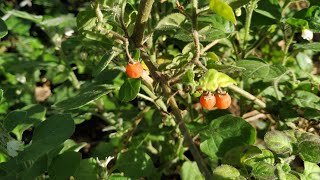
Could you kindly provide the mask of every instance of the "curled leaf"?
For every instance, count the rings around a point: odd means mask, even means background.
[[[217,71],[218,70],[213,69],[209,69],[203,78],[199,80],[200,84],[199,87],[206,91],[216,91],[218,87],[227,87],[233,84],[237,84],[236,83],[232,78],[225,74]]]

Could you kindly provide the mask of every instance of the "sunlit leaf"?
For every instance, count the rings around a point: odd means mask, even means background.
[[[209,69],[205,75],[199,81],[199,87],[206,91],[216,91],[218,87],[227,87],[233,84],[237,84],[236,83],[232,78],[225,74],[217,71],[218,70],[213,69]]]
[[[233,23],[236,23],[236,19],[233,11],[231,7],[226,3],[220,0],[210,0],[210,9],[217,13],[219,15],[225,18]]]
[[[200,180],[204,180],[204,178],[200,171],[199,170],[197,165],[196,162],[193,162],[187,161],[185,162],[184,162],[181,168],[181,179],[184,180],[196,180],[194,179]]]

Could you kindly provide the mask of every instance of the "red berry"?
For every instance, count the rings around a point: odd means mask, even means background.
[[[126,71],[127,75],[131,78],[140,78],[143,72],[143,68],[140,62],[129,62],[126,67]]]
[[[225,94],[216,94],[215,97],[216,101],[216,105],[215,106],[219,109],[227,109],[231,104],[231,98],[229,94],[227,93]]]
[[[210,93],[208,94],[202,94],[200,98],[200,103],[204,109],[212,110],[216,102],[216,100],[214,96]]]

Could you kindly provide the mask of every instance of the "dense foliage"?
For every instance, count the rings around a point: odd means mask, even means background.
[[[6,0],[0,2],[0,132],[0,179],[74,179],[78,180],[111,179],[181,179],[185,180],[204,179],[278,179],[283,180],[308,179],[320,180],[320,96],[320,0],[159,0],[100,0],[84,1]]]

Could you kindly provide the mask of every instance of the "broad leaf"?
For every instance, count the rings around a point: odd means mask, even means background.
[[[10,112],[4,120],[3,124],[5,129],[8,131],[13,131],[18,125],[22,124],[27,121],[27,112],[25,111],[14,111]]]
[[[179,13],[175,13],[168,15],[160,20],[155,29],[158,30],[166,30],[179,29],[181,28],[181,24],[185,21],[186,17],[183,14]]]
[[[308,162],[309,161],[304,161],[304,174],[308,179],[312,180],[316,180],[320,179],[320,168],[317,164]]]
[[[1,18],[0,21],[0,38],[2,38],[8,34],[8,29],[5,23]]]
[[[127,78],[124,83],[121,87],[119,92],[119,96],[120,100],[127,102],[132,100],[135,99],[140,90],[141,82],[141,81],[142,80],[138,79]]]
[[[261,79],[265,81],[270,81],[280,76],[286,72],[286,68],[284,66],[278,65],[272,65],[265,62],[261,60],[257,59],[254,59],[250,60],[242,60],[237,62],[237,66],[242,67],[246,69],[247,70],[243,71],[243,77],[246,79],[250,78],[255,79]]]
[[[236,23],[236,19],[233,11],[231,7],[226,3],[220,0],[210,0],[210,9],[212,10],[219,15],[225,18],[233,23]]]
[[[112,85],[96,85],[94,86],[90,86],[80,91],[78,95],[75,96],[57,103],[56,105],[55,103],[55,107],[66,110],[74,109],[79,108],[95,100],[104,95],[110,93],[113,89],[114,91],[114,86]]]
[[[222,165],[220,166],[219,166],[213,170],[213,179],[221,180],[234,179],[238,179],[240,176],[240,172],[235,168],[229,165]]]
[[[313,42],[311,43],[299,44],[295,44],[292,46],[296,49],[303,49],[315,51],[318,52],[316,51],[320,51],[320,42]]]
[[[69,151],[66,152],[56,157],[50,165],[48,172],[50,179],[56,180],[63,179],[67,179],[71,176],[73,176],[77,168],[79,167],[81,159],[81,154],[77,152]]]
[[[307,28],[308,30],[309,26],[308,21],[307,21],[303,19],[292,18],[288,18],[286,22],[288,24],[296,28],[301,28],[299,29]]]
[[[300,68],[305,71],[310,72],[311,72],[311,71],[313,68],[313,64],[312,60],[306,53],[300,52],[299,52],[296,57],[297,62]]]
[[[292,153],[293,149],[290,139],[286,134],[280,131],[271,131],[267,132],[264,138],[265,144],[266,142],[267,147],[273,151],[278,154],[285,154]]]
[[[277,177],[275,173],[276,173],[276,167],[271,164],[263,162],[258,162],[253,168],[251,174],[257,179],[261,179],[265,180],[272,179],[276,179],[276,177]]]
[[[204,77],[199,80],[199,87],[206,91],[216,91],[218,87],[227,87],[233,84],[237,84],[236,83],[232,78],[225,74],[217,71],[218,70],[213,69],[209,69],[205,75]]]
[[[196,163],[197,162],[193,162],[187,161],[185,162],[184,162],[181,168],[181,179],[184,180],[204,180],[204,178],[199,169]]]
[[[227,151],[234,147],[241,146],[247,144],[249,145],[254,143],[256,138],[256,132],[254,128],[242,118],[236,117],[230,115],[226,115],[218,118],[212,121],[209,126],[202,133],[204,141],[200,144],[200,148],[202,152],[203,152],[212,158],[223,157]]]
[[[24,111],[14,111],[9,114],[5,120],[4,123],[5,128],[9,131],[13,132],[16,136],[18,140],[22,140],[22,135],[24,131],[33,126],[38,124],[45,119],[45,116],[46,110],[43,106],[39,105],[29,105],[31,106],[27,106],[22,109]]]
[[[124,173],[124,175],[133,179],[137,179],[143,177],[148,177],[154,173],[154,166],[152,160],[149,155],[141,150],[137,149],[133,149],[126,152],[122,153],[119,154],[117,159],[116,166],[118,170]]]
[[[50,151],[70,137],[73,134],[75,127],[73,120],[70,115],[60,114],[52,116],[35,128],[32,139],[32,144],[26,148],[18,155],[17,159],[20,161],[34,160]]]
[[[300,91],[296,91],[293,100],[293,104],[298,105],[300,107],[307,108],[320,109],[320,97],[310,92],[306,91],[302,91],[298,90]]]
[[[303,141],[298,144],[299,154],[302,160],[307,161],[318,164],[320,161],[320,140],[318,136],[318,139],[314,140],[309,140]]]
[[[81,160],[80,164],[77,169],[75,173],[74,174],[74,178],[77,180],[99,180],[98,176],[97,176],[99,173],[99,166],[96,160],[92,158],[88,158],[90,159],[85,159]]]

